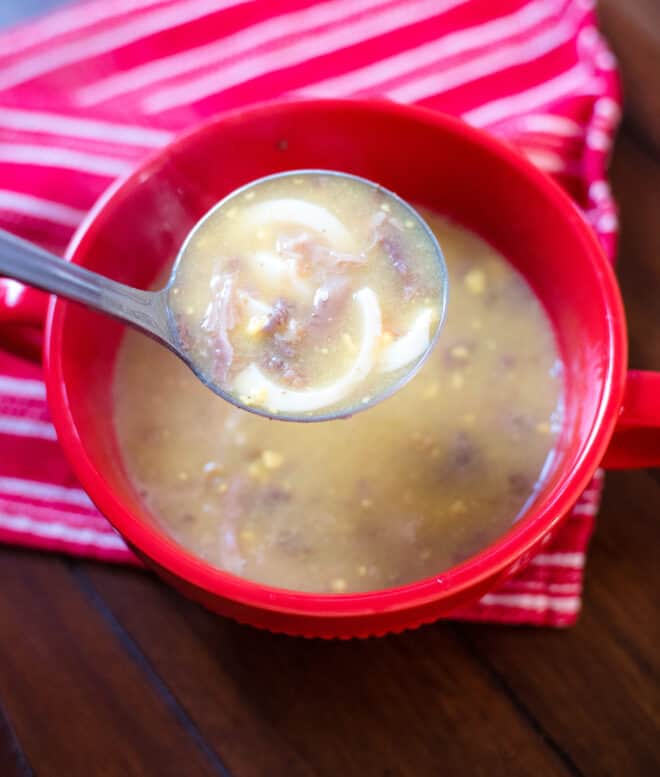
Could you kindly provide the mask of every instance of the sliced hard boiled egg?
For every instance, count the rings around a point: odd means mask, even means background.
[[[382,372],[390,372],[401,368],[420,358],[429,346],[431,338],[431,330],[434,314],[431,309],[425,308],[419,313],[412,326],[405,335],[396,340],[382,350],[379,360],[379,367]]]
[[[293,198],[281,198],[262,202],[247,208],[243,213],[242,221],[245,226],[252,229],[263,228],[272,224],[283,224],[296,225],[315,232],[325,237],[335,249],[348,251],[353,248],[353,242],[349,232],[338,218],[325,208],[309,202]]]

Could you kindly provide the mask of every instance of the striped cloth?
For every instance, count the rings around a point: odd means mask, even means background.
[[[567,189],[590,220],[610,257],[614,255],[617,220],[605,174],[607,156],[621,111],[615,60],[598,32],[592,0],[240,0],[90,0],[0,34],[0,226],[61,253],[84,214],[113,179],[129,171],[150,152],[168,142],[176,132],[216,112],[280,96],[382,96],[453,113],[508,140]],[[78,486],[60,452],[46,406],[40,368],[0,353],[0,541],[117,562],[137,562]],[[602,473],[597,474],[562,527],[526,569],[456,617],[479,620],[564,626],[574,622],[579,611],[585,552],[598,506]]]

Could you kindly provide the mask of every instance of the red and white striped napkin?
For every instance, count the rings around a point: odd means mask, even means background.
[[[608,154],[620,114],[620,94],[615,61],[596,28],[594,0],[252,0],[90,0],[0,34],[0,226],[61,253],[84,214],[113,179],[131,170],[145,155],[169,141],[176,132],[222,110],[282,96],[381,96],[454,113],[507,139],[566,188],[587,215],[610,257],[614,256],[617,219],[605,173]],[[0,352],[0,541],[117,562],[135,563],[134,557],[77,484],[60,451],[46,405],[40,368]],[[566,626],[575,622],[580,606],[585,552],[598,507],[602,473],[597,474],[552,542],[511,580],[456,616],[474,620]]]

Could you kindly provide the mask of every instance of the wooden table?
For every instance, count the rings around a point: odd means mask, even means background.
[[[12,549],[0,549],[0,777],[163,777],[398,776],[423,777],[436,775],[646,777],[660,774],[660,554],[660,471],[608,474],[603,507],[589,555],[583,615],[578,626],[568,631],[441,623],[399,636],[365,642],[323,643],[273,636],[212,616],[181,598],[146,573]],[[660,367],[660,157],[625,130],[618,142],[611,174],[623,217],[619,271],[630,322],[631,363],[638,367]]]

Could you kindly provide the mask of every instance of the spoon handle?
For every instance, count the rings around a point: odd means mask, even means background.
[[[18,280],[45,291],[78,302],[112,316],[143,330],[166,344],[170,341],[165,298],[162,292],[143,291],[120,283],[61,259],[55,255],[0,229],[0,274]]]

